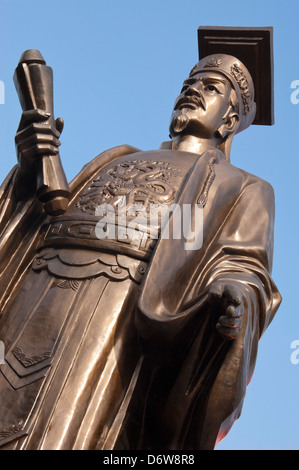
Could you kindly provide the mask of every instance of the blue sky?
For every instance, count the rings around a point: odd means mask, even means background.
[[[237,136],[233,144],[231,159],[232,163],[267,180],[273,185],[276,196],[276,221],[273,277],[283,296],[283,302],[273,322],[261,340],[255,373],[248,388],[242,415],[218,449],[299,449],[299,412],[298,408],[299,366],[291,363],[291,343],[299,338],[297,269],[298,257],[298,147],[299,106],[291,103],[291,82],[299,80],[298,39],[299,2],[292,0],[281,2],[262,0],[241,1],[163,0],[140,1],[64,0],[47,2],[40,0],[0,0],[0,80],[5,84],[5,104],[0,104],[0,179],[2,180],[15,162],[14,137],[21,111],[12,78],[21,53],[28,48],[39,49],[54,71],[55,101],[55,114],[65,119],[65,128],[61,137],[61,156],[68,179],[72,179],[85,163],[107,148],[126,143],[145,150],[159,148],[160,142],[168,139],[168,125],[173,104],[183,81],[197,60],[197,28],[201,25],[230,26],[274,26],[275,125],[270,127],[254,126]]]

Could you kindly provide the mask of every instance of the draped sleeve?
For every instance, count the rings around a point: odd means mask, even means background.
[[[271,276],[273,251],[274,213],[274,193],[270,184],[241,170],[231,169],[231,178],[222,184],[221,177],[226,171],[228,164],[219,159],[217,167],[219,187],[206,209],[205,221],[210,221],[210,226],[204,228],[204,242],[200,249],[194,252],[185,250],[184,240],[168,240],[168,247],[164,240],[160,240],[144,281],[136,315],[136,324],[142,339],[145,356],[150,353],[163,368],[176,356],[177,364],[171,380],[171,386],[164,392],[163,413],[160,409],[160,427],[166,426],[170,442],[164,443],[171,448],[198,449],[212,449],[227,433],[240,414],[247,386],[252,376],[256,360],[259,339],[271,322],[281,302],[281,296]],[[233,341],[222,340],[214,329],[218,319],[217,312],[213,312],[208,302],[208,289],[213,282],[220,280],[238,286],[243,295],[245,308],[242,327],[238,338]],[[206,155],[194,167],[179,200],[180,204],[197,201],[203,173],[209,159]]]

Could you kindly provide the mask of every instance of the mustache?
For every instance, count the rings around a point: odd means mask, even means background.
[[[175,104],[174,109],[174,110],[178,110],[182,105],[189,106],[194,109],[195,108],[199,106],[203,108],[203,110],[206,110],[206,105],[205,100],[201,93],[196,94],[194,93],[190,93],[189,91],[189,94],[184,94],[179,96]]]

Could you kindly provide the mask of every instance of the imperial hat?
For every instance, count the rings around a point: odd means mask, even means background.
[[[256,112],[256,104],[254,100],[254,86],[252,78],[247,68],[240,60],[233,56],[225,54],[214,54],[205,57],[198,62],[193,68],[190,73],[190,77],[200,72],[212,71],[224,75],[229,81],[236,92],[238,99],[240,108],[239,111],[239,124],[237,129],[237,133],[240,132],[250,126],[254,120]]]

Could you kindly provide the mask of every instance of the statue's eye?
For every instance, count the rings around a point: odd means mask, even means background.
[[[216,86],[212,85],[208,85],[204,88],[207,88],[205,89],[212,92],[214,91],[219,92]]]

